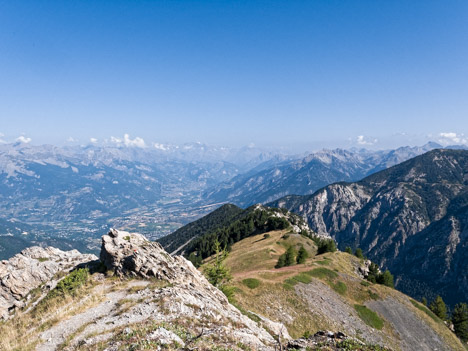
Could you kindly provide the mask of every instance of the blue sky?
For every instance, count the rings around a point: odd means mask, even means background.
[[[125,134],[143,139],[146,143],[200,141],[213,144],[234,145],[250,144],[309,148],[358,145],[372,147],[382,147],[421,143],[428,139],[466,142],[468,131],[468,1],[444,1],[125,1],[0,1],[0,140],[10,141],[22,136],[22,140],[38,143],[64,143],[70,138],[84,144],[92,138],[102,141],[112,136],[122,139]]]

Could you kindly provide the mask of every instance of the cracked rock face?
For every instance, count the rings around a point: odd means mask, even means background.
[[[200,320],[208,318],[212,320],[214,324],[219,324],[219,334],[229,336],[255,349],[271,349],[275,341],[269,333],[243,314],[236,308],[230,304],[222,292],[210,284],[202,274],[187,260],[181,256],[170,256],[159,243],[149,241],[142,235],[123,231],[111,230],[108,235],[103,235],[100,259],[108,268],[121,276],[126,275],[147,278],[154,278],[168,282],[168,286],[160,290],[140,292],[144,301],[159,301],[168,315],[160,315],[157,320],[169,320],[176,317],[193,318]],[[133,314],[143,319],[156,316],[159,309],[154,302],[135,306],[130,310],[128,318],[132,319]]]
[[[11,310],[24,305],[24,300],[32,290],[39,287],[45,283],[52,285],[54,284],[53,277],[60,272],[68,272],[78,265],[97,260],[97,256],[86,254],[82,254],[76,250],[64,251],[51,247],[44,248],[40,247],[29,247],[8,260],[0,261],[0,319],[7,319]]]

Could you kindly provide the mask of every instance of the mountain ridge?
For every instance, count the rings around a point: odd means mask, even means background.
[[[346,246],[361,247],[368,256],[401,277],[406,276],[406,283],[397,277],[397,286],[407,286],[405,291],[418,298],[423,297],[408,287],[408,274],[398,262],[403,259],[405,242],[418,233],[421,243],[436,234],[430,232],[430,225],[457,211],[466,212],[466,192],[468,181],[468,150],[434,150],[367,177],[355,183],[335,183],[321,189],[312,195],[304,196],[287,196],[268,205],[283,207],[306,218],[312,229],[321,234],[335,238],[342,249]],[[426,246],[420,250],[445,268],[442,275],[447,277],[451,271],[459,272],[457,293],[446,296],[451,304],[468,299],[465,280],[468,273],[462,264],[466,261],[468,253],[461,240],[454,246],[446,238],[448,234],[438,240],[445,243],[446,250],[438,250],[438,256],[434,256],[430,250],[435,250],[435,238],[431,238],[433,246]],[[425,291],[431,298],[438,291],[444,291],[443,285],[449,282],[443,279],[434,279],[428,271],[425,277],[426,283],[433,288]],[[460,229],[455,229],[455,237],[465,237],[464,221]],[[456,266],[444,264],[451,257],[456,257]],[[413,273],[410,278],[420,282],[421,276]]]

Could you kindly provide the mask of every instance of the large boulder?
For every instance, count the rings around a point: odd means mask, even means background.
[[[97,260],[96,255],[82,254],[76,250],[66,251],[51,247],[31,247],[24,250],[20,253],[9,259],[0,261],[0,319],[7,319],[10,311],[17,307],[22,307],[26,298],[31,290],[35,289],[46,283],[49,285],[53,284],[53,278],[60,272],[68,272],[79,265],[91,262]]]
[[[196,285],[200,285],[200,280],[205,280],[198,270],[187,260],[180,256],[172,256],[167,253],[159,243],[149,241],[141,234],[111,229],[110,232],[102,237],[102,244],[100,258],[107,268],[119,276],[130,275],[146,278],[154,278],[167,281],[171,283],[179,283]]]

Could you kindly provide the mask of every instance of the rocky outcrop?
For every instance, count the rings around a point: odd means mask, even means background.
[[[160,281],[164,288],[146,289],[138,293],[138,298],[140,302],[124,314],[104,317],[101,322],[95,322],[93,329],[102,324],[103,329],[110,325],[114,327],[122,323],[137,322],[154,319],[170,322],[175,320],[184,319],[204,321],[199,332],[208,335],[216,334],[220,339],[232,340],[257,350],[269,350],[276,342],[269,333],[230,304],[224,294],[208,282],[204,276],[193,266],[191,262],[180,256],[171,256],[157,242],[150,242],[142,235],[123,231],[111,230],[107,235],[103,236],[100,259],[108,268],[120,276],[133,276],[139,278],[152,278],[156,281]]]
[[[287,350],[298,350],[303,351],[312,350],[327,350],[329,351],[349,349],[369,350],[376,350],[376,349],[384,351],[390,349],[380,346],[367,345],[355,338],[347,336],[343,332],[319,331],[313,335],[289,341],[287,345]]]
[[[64,251],[51,247],[44,248],[40,247],[30,247],[8,260],[0,261],[0,319],[7,319],[10,311],[17,307],[23,307],[25,298],[29,295],[30,291],[39,287],[43,284],[53,287],[56,283],[53,278],[60,272],[67,272],[79,265],[97,260],[97,256],[86,254],[82,254],[76,250]]]

